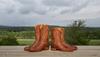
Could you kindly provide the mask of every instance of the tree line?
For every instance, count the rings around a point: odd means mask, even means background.
[[[100,27],[86,27],[85,22],[84,20],[78,20],[74,21],[71,25],[67,26],[63,26],[64,29],[65,27],[65,41],[71,44],[76,44],[81,45],[81,44],[85,45],[89,43],[88,42],[92,39],[96,39],[100,40]],[[34,26],[26,27],[22,26],[18,27],[15,27],[11,26],[13,27],[7,26],[0,26],[0,43],[4,43],[5,45],[5,42],[9,42],[10,41],[11,42],[12,41],[13,44],[13,41],[16,41],[16,39],[34,39],[35,35],[34,28]],[[61,26],[57,26],[49,25],[49,27],[50,29],[54,27],[63,27]],[[10,40],[11,38],[11,41]]]

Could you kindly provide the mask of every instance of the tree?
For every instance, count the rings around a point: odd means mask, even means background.
[[[69,26],[69,28],[68,30],[66,27],[65,32],[66,35],[67,33],[67,37],[65,34],[66,39],[66,41],[70,43],[71,44],[85,45],[88,44],[89,40],[85,38],[86,36],[85,32],[86,33],[84,30],[81,29],[85,28],[85,21],[83,20],[76,20],[78,21],[74,21],[72,24],[72,25]]]

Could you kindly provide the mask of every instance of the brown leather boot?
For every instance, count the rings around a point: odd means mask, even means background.
[[[63,39],[61,37],[63,36],[61,36],[62,34],[61,30],[62,32],[61,28],[53,28],[51,32],[52,32],[52,39],[51,50],[55,50],[64,51],[70,52],[74,51],[74,49],[69,47],[67,47],[63,44],[61,39]],[[63,31],[63,33],[64,33],[64,32]]]
[[[77,50],[77,47],[75,45],[71,45],[67,43],[65,43],[64,38],[64,28],[60,28],[59,30],[60,30],[62,35],[61,36],[61,41],[64,46],[68,48],[73,48],[71,49]]]
[[[39,46],[42,39],[42,38],[43,35],[42,34],[44,34],[44,32],[43,32],[45,28],[47,30],[47,34],[48,34],[48,26],[47,25],[38,25],[35,27],[35,38],[36,38],[36,41],[31,46],[27,47],[24,48],[25,51],[32,51],[35,52],[35,51],[40,51],[40,49],[39,49],[40,47]],[[48,50],[49,49],[49,46],[48,43],[45,46],[44,48],[42,46],[43,50]],[[44,36],[46,35],[48,37],[48,35],[45,34]],[[47,39],[47,42],[48,42],[48,39]],[[46,33],[46,32],[45,32]],[[37,48],[38,47],[38,48]],[[34,50],[35,49],[35,50]]]
[[[39,28],[41,29],[40,32],[40,40],[37,46],[34,47],[34,46],[31,47],[29,51],[32,52],[36,52],[44,50],[45,48],[48,49],[47,47],[48,45],[48,26],[47,25],[43,25]]]
[[[29,50],[32,46],[36,47],[34,46],[38,45],[38,43],[40,40],[40,26],[42,25],[36,25],[35,28],[35,42],[33,42],[33,44],[31,46],[27,47],[24,48],[25,51],[29,51]]]

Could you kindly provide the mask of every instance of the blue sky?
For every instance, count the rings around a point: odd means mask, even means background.
[[[86,26],[95,27],[100,27],[100,0],[0,0],[0,25],[13,26],[32,26],[37,24],[41,24],[44,23],[42,24],[57,25],[62,26],[69,25],[75,20],[81,19],[86,21]]]

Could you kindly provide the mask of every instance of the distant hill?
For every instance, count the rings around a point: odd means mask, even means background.
[[[1,24],[0,29],[0,31],[33,31],[34,30],[34,26],[2,26]],[[62,26],[57,26],[49,25],[49,28],[57,27],[61,27]]]
[[[34,30],[34,26],[4,26],[0,25],[0,31],[33,31]],[[87,27],[85,28],[82,29],[89,30],[100,30],[100,27]],[[60,26],[50,25],[49,26],[50,29],[56,27],[58,27],[69,28],[69,27]]]
[[[27,31],[35,29],[33,28],[35,27],[31,27],[21,26],[0,26],[0,30],[3,31]]]

